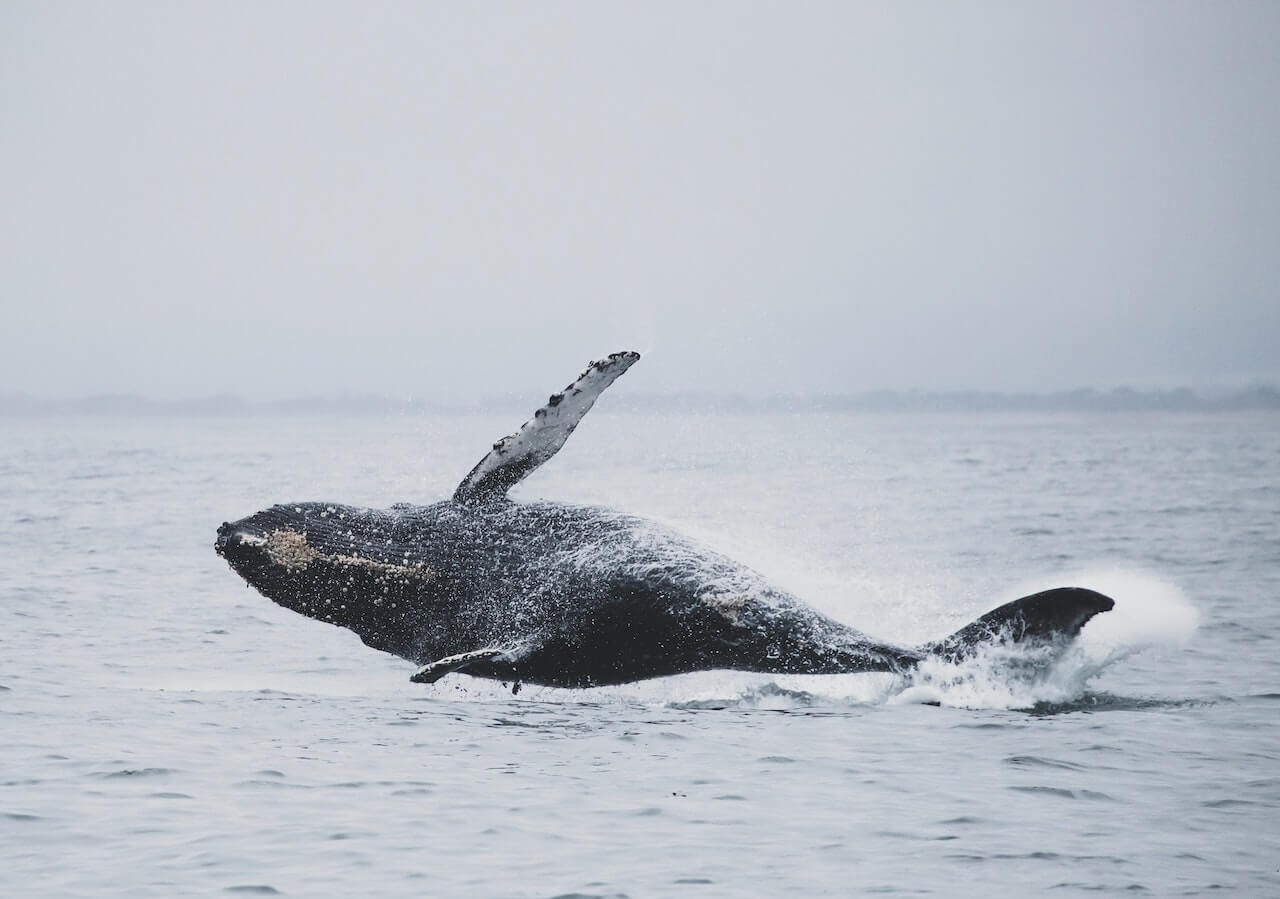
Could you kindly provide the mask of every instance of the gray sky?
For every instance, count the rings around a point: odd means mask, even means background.
[[[350,392],[467,397],[559,387],[590,357],[625,347],[648,353],[624,386],[636,391],[849,392],[878,388],[1049,390],[1080,386],[1236,385],[1280,372],[1280,3],[1137,2],[1003,3],[24,3],[7,0],[0,20],[0,393],[138,392],[161,398],[231,392],[259,398]]]

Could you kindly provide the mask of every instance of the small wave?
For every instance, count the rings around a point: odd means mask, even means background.
[[[808,708],[823,702],[822,698],[806,691],[785,688],[773,682],[769,682],[760,686],[748,689],[735,697],[716,697],[698,698],[681,701],[673,701],[666,704],[669,708],[688,710],[720,710],[732,708],[742,708],[784,710],[795,708]]]
[[[1019,755],[1006,758],[1005,762],[1015,767],[1024,768],[1047,768],[1057,770],[1065,770],[1080,771],[1085,770],[1085,766],[1061,760],[1027,755]]]
[[[1200,803],[1202,807],[1218,809],[1223,808],[1250,807],[1254,806],[1265,807],[1270,804],[1249,799],[1229,798],[1220,799],[1205,801]]]
[[[276,779],[258,779],[254,778],[241,781],[234,784],[234,786],[244,788],[255,788],[262,787],[286,790],[309,790],[313,788],[311,785],[305,784],[284,782]]]
[[[1071,701],[1058,703],[1048,702],[1041,702],[1026,710],[1036,716],[1046,716],[1082,712],[1127,711],[1137,711],[1206,706],[1215,704],[1216,700],[1190,699],[1166,699],[1147,697],[1128,697],[1105,692],[1093,693],[1086,693]]]
[[[661,703],[666,708],[688,710],[715,710],[845,712],[882,705],[902,689],[902,677],[878,672],[856,674],[772,676],[739,672],[707,672],[703,677],[682,675],[677,686],[675,678],[669,679],[668,693]]]
[[[1069,799],[1083,799],[1097,801],[1114,801],[1112,797],[1104,793],[1088,790],[1073,790],[1055,787],[1031,785],[1017,785],[1007,788],[1013,791]]]

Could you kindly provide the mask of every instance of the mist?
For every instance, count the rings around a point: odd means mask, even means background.
[[[1273,3],[675,4],[8,4],[0,10],[0,394],[138,393],[163,399],[229,393],[263,401],[301,395],[373,393],[463,401],[500,392],[554,389],[589,359],[625,347],[649,357],[620,390],[824,395],[880,389],[1052,391],[1082,387],[1238,386],[1280,375],[1280,95],[1280,7]]]

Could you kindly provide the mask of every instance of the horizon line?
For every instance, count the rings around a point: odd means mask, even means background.
[[[662,393],[625,393],[609,401],[612,411],[633,413],[655,411],[749,413],[754,412],[1043,411],[1199,411],[1280,410],[1280,388],[1264,383],[1242,388],[1201,392],[1185,387],[1162,389],[1139,389],[1126,386],[1035,392],[972,390],[877,389],[858,392],[754,395],[708,391],[685,391]],[[246,399],[238,394],[214,394],[173,399],[157,399],[134,393],[111,393],[56,397],[16,393],[0,393],[0,417],[27,417],[47,415],[123,415],[152,416],[181,415],[224,416],[266,414],[390,414],[412,412],[451,414],[504,413],[530,405],[530,397],[508,392],[464,403],[447,404],[419,397],[396,397],[373,393],[307,395],[271,400]]]

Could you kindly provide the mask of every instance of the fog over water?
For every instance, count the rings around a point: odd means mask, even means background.
[[[830,394],[889,388],[1043,391],[1087,387],[1241,386],[1277,375],[1280,196],[1280,7],[1273,3],[1052,4],[484,4],[7,4],[0,11],[0,392],[59,396],[122,392],[169,398],[231,393],[263,399],[350,392],[474,399],[533,385],[540,392],[584,360],[624,346],[647,352],[644,390]]]

